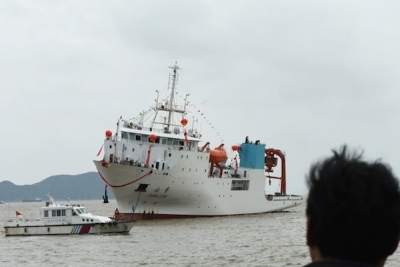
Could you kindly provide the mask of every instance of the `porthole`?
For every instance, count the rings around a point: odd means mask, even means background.
[[[132,152],[136,151],[135,150],[135,148],[132,148]]]

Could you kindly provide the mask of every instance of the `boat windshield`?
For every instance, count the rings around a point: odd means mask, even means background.
[[[83,214],[88,213],[86,209],[81,207],[82,208],[74,208],[75,211],[79,214]]]
[[[79,208],[77,209],[76,209],[79,214],[83,214],[88,213],[86,209],[84,208]]]

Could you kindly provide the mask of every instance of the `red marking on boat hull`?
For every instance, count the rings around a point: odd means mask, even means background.
[[[135,213],[132,217],[135,221],[148,220],[172,219],[178,219],[199,218],[205,218],[216,217],[237,216],[247,215],[258,214],[262,214],[269,213],[272,211],[267,211],[269,212],[253,213],[240,214],[228,215],[186,215],[166,214],[151,214],[153,213],[139,214]]]
[[[148,220],[170,219],[183,219],[187,218],[206,217],[214,217],[212,216],[191,215],[182,215],[164,214],[151,214],[153,213],[139,214],[135,213],[134,215],[133,213],[133,218],[135,221]]]
[[[80,234],[85,234],[89,233],[90,229],[91,229],[91,225],[89,225],[85,224],[84,226],[83,224],[80,232]]]

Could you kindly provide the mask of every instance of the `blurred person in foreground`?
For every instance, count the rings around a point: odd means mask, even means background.
[[[400,236],[400,195],[399,182],[392,172],[389,166],[379,161],[370,162],[364,161],[361,154],[349,152],[347,146],[342,146],[338,151],[334,150],[332,156],[312,165],[306,179],[309,189],[309,194],[306,207],[307,225],[306,239],[312,262],[305,267],[354,267],[381,267],[385,265],[387,257],[393,254],[397,248]]]

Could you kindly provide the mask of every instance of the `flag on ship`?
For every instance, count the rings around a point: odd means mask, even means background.
[[[20,219],[22,218],[22,214],[18,211],[16,211],[16,216],[19,220]]]

